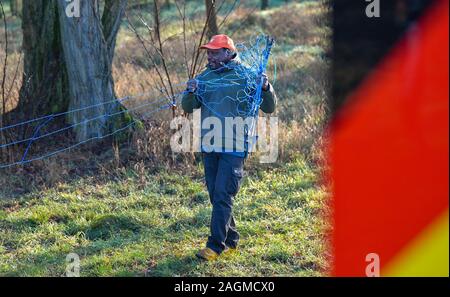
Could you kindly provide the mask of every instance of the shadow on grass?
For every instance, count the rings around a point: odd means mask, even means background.
[[[194,253],[183,256],[170,256],[166,257],[158,262],[154,267],[148,268],[146,275],[148,277],[153,277],[162,276],[166,277],[181,276],[195,276],[195,271],[199,271],[198,268],[204,265],[204,262],[196,257]]]
[[[28,255],[19,261],[17,261],[13,268],[8,270],[9,271],[0,272],[0,276],[8,276],[12,277],[25,276],[54,276],[65,276],[65,270],[67,265],[66,260],[67,253],[59,251],[61,252],[43,252],[32,255]]]

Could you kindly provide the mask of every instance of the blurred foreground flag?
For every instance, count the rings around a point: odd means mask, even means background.
[[[330,177],[333,195],[333,252],[334,258],[332,276],[449,276],[449,48],[449,5],[448,0],[434,2],[417,21],[414,25],[410,26],[400,40],[350,96],[343,107],[337,112],[329,128],[331,138],[329,154],[331,165]]]

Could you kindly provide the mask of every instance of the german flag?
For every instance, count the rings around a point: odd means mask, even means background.
[[[334,94],[333,98],[334,116],[329,127],[330,142],[329,153],[331,171],[329,176],[333,195],[333,268],[331,274],[335,276],[375,276],[379,274],[383,276],[449,276],[449,44],[449,0],[433,1],[380,1],[381,8],[379,17],[369,18],[365,13],[367,2],[355,8],[354,1],[336,1],[335,10]],[[359,16],[348,14],[350,6]]]

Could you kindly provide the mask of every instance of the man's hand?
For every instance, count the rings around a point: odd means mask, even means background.
[[[191,80],[187,81],[187,91],[191,93],[194,93],[196,90],[198,86],[198,81],[195,79],[189,79]]]
[[[268,91],[269,89],[269,83],[267,75],[264,72],[258,79],[258,83],[262,80],[262,90],[264,91]]]

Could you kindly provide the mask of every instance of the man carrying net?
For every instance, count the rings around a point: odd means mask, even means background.
[[[201,114],[201,145],[205,174],[206,183],[213,209],[211,218],[210,233],[206,246],[197,253],[197,257],[207,260],[213,260],[224,251],[236,248],[240,237],[232,214],[233,199],[239,191],[243,174],[244,161],[251,150],[249,137],[252,129],[255,129],[255,121],[244,120],[257,117],[259,108],[266,113],[274,112],[277,100],[274,90],[264,73],[258,73],[258,69],[252,65],[244,65],[238,58],[237,51],[232,39],[223,34],[213,36],[209,42],[199,48],[207,50],[208,65],[206,69],[194,79],[187,81],[187,89],[182,99],[182,107],[185,112],[192,113],[195,109],[200,108]],[[216,125],[220,127],[220,138],[215,135],[211,138],[211,125]],[[238,122],[244,122],[248,124],[242,130],[236,127]],[[257,87],[261,88],[261,93],[257,92]],[[237,122],[236,118],[243,118]]]

